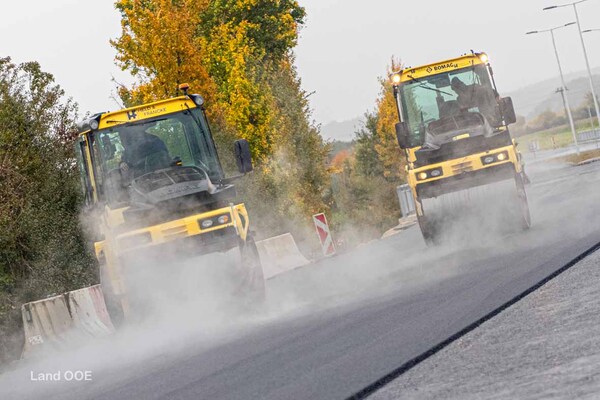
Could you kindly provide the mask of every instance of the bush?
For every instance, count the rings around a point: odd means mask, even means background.
[[[63,100],[64,93],[51,74],[43,72],[36,62],[14,65],[9,58],[1,58],[0,63],[0,364],[19,356],[22,340],[20,304],[94,283],[96,279],[93,259],[87,250],[78,223],[80,199],[77,173],[73,162],[72,143],[76,105],[70,100]]]

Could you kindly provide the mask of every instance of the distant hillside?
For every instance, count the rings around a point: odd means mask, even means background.
[[[361,125],[361,118],[355,118],[353,119],[339,122],[337,121],[331,122],[321,126],[321,136],[327,140],[334,140],[346,142],[350,142],[354,139],[356,130],[360,129]]]
[[[517,114],[525,116],[528,120],[536,116],[547,109],[554,111],[558,111],[563,109],[561,96],[554,91],[560,87],[560,77],[555,78],[535,83],[509,93],[500,93],[504,96],[511,96],[513,100]],[[570,103],[572,108],[578,107],[584,100],[585,96],[590,90],[586,71],[582,71],[565,75],[566,84],[569,90],[568,93]],[[593,69],[595,88],[600,93],[600,68]]]

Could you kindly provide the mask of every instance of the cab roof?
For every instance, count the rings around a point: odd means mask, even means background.
[[[404,82],[432,75],[443,73],[450,71],[456,70],[474,65],[487,64],[487,55],[484,53],[471,53],[459,57],[437,62],[416,67],[409,67],[400,71],[400,82]]]
[[[97,129],[101,129],[108,128],[123,124],[134,123],[143,120],[184,110],[196,108],[198,106],[192,98],[197,97],[201,99],[199,95],[192,95],[188,96],[182,96],[131,107],[112,112],[100,113],[92,116],[80,124],[79,129],[79,134],[82,134],[90,130],[90,122],[93,120],[97,121],[98,125]]]

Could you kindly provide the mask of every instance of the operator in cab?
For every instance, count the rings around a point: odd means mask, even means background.
[[[119,134],[124,149],[119,166],[122,176],[128,181],[147,173],[160,169],[169,167],[171,162],[167,148],[164,142],[157,136],[149,133],[144,129],[140,127],[135,127]]]
[[[477,84],[467,85],[457,77],[454,77],[451,82],[451,89],[458,95],[457,100],[462,113],[474,108],[478,108],[479,112],[485,117],[490,125],[497,126],[499,117],[497,108],[497,104],[495,100],[497,96],[492,89],[485,88],[484,86]]]

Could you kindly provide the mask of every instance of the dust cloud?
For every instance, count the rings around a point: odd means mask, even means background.
[[[267,281],[265,301],[260,304],[242,300],[236,291],[239,287],[239,250],[168,262],[168,257],[142,259],[128,270],[128,287],[133,298],[141,304],[134,319],[126,323],[112,337],[95,340],[66,352],[45,354],[39,358],[22,361],[12,370],[0,376],[0,389],[11,398],[61,398],[60,392],[79,393],[82,398],[93,390],[117,387],[119,383],[135,376],[141,365],[148,372],[163,369],[183,356],[197,354],[227,345],[242,336],[255,335],[276,324],[284,324],[328,312],[339,312],[356,307],[362,307],[400,293],[408,296],[451,277],[464,273],[463,264],[494,255],[509,254],[515,250],[562,238],[576,239],[590,232],[600,221],[594,210],[600,201],[600,190],[596,189],[600,176],[600,166],[574,167],[562,164],[538,163],[528,170],[532,183],[526,186],[533,226],[523,233],[506,215],[512,200],[506,197],[515,183],[505,182],[489,188],[481,188],[457,196],[468,196],[468,202],[458,201],[454,198],[438,199],[443,206],[463,216],[444,226],[439,246],[426,247],[417,226],[385,239],[373,242],[333,258],[322,260]],[[30,372],[50,372],[59,370],[92,370],[95,378],[90,382],[31,382]],[[582,184],[589,187],[585,196],[571,196],[570,193],[581,193]],[[464,204],[468,204],[468,217],[464,218]]]

